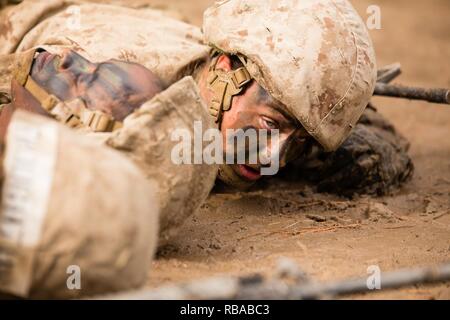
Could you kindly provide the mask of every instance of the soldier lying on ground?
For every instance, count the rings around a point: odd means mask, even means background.
[[[195,75],[203,98],[210,104],[217,98],[207,85],[210,66],[216,63],[215,68],[229,72],[243,67],[242,56],[223,53],[211,59],[208,47],[203,45],[200,32],[194,27],[171,19],[158,12],[147,9],[138,10],[92,4],[80,5],[80,25],[78,29],[68,27],[69,18],[67,9],[71,1],[52,1],[48,2],[26,1],[8,12],[4,12],[3,27],[6,31],[1,39],[4,54],[24,51],[40,45],[49,51],[60,52],[60,48],[70,48],[98,62],[112,58],[140,63],[150,69],[165,82],[167,86],[186,75]],[[343,192],[349,189],[353,192],[375,191],[384,193],[391,185],[397,185],[410,175],[412,164],[406,153],[407,145],[387,121],[376,115],[370,109],[366,113],[365,122],[357,126],[355,134],[362,138],[348,140],[337,152],[320,156],[328,159],[323,167],[314,167],[321,179],[327,179],[326,191]],[[329,149],[336,149],[350,130],[344,129],[345,134],[330,134],[337,140],[333,143],[315,133],[316,139],[308,135],[308,131],[294,115],[276,99],[272,98],[263,87],[253,79],[244,85],[234,97],[232,107],[229,111],[217,114],[222,129],[233,128],[279,128],[291,140],[322,143]],[[59,61],[47,55],[47,60],[52,60],[35,80],[46,90],[63,100],[72,100],[76,95],[73,83],[65,83],[58,77],[48,82],[55,70],[51,70]],[[233,185],[246,186],[261,178],[258,167],[238,166],[221,167],[219,177]],[[116,98],[105,92],[101,92],[103,103],[86,97],[87,109],[100,110],[120,121],[144,100],[136,100],[133,106],[127,105],[120,106],[120,99],[108,107],[108,101]],[[88,83],[93,76],[88,73],[95,68],[88,60],[74,54],[65,54],[65,63],[75,62],[72,67],[61,74],[72,72],[76,76],[83,72],[78,90],[83,90],[83,82]],[[223,39],[214,39],[212,32],[221,29],[214,24],[215,17],[211,14],[205,25],[208,34],[206,40],[223,50],[228,45],[231,51],[248,48],[233,48]],[[333,96],[335,88],[316,88],[314,93],[321,101],[315,108],[320,110],[325,102],[332,105],[342,97]],[[250,28],[236,20],[236,30],[226,37],[250,43],[256,39],[248,35]],[[320,8],[320,1],[312,1],[316,11],[323,10],[325,24],[320,28],[331,28],[330,32],[336,33],[337,27],[326,24],[328,11]],[[314,71],[320,73],[325,67],[333,71],[332,61],[325,61]],[[284,115],[277,111],[268,116],[266,111],[273,112],[272,104],[285,110]],[[269,35],[262,47],[271,49],[274,45]],[[347,154],[346,162],[329,160],[338,158],[335,154]],[[326,60],[324,48],[315,53]],[[342,67],[338,66],[341,73],[339,77],[346,79]],[[362,108],[359,104],[354,113],[360,115]],[[279,50],[284,49],[281,36],[279,40]],[[371,87],[367,87],[364,92],[366,100]],[[323,73],[318,79],[329,77],[330,73]],[[310,114],[307,118],[302,112],[300,118],[315,119]],[[370,40],[366,51],[372,54]],[[156,92],[150,87],[148,97]],[[5,92],[10,83],[6,82],[3,87]],[[323,110],[318,119],[325,119]],[[52,13],[50,19],[47,14],[51,9]],[[359,183],[348,184],[357,179]],[[276,2],[268,7],[277,7]],[[130,34],[130,25],[135,28]],[[377,179],[366,179],[375,175]],[[369,67],[374,68],[374,60]],[[364,161],[368,156],[372,161]],[[309,39],[306,35],[298,37]],[[248,17],[257,17],[256,13]],[[62,83],[66,92],[62,92]],[[304,161],[299,166],[306,166]],[[334,41],[343,40],[336,37]],[[311,87],[315,79],[311,79]]]
[[[261,178],[261,164],[227,165],[175,165],[169,156],[174,144],[170,139],[171,133],[182,126],[192,131],[194,121],[201,121],[205,128],[236,129],[278,129],[280,133],[280,165],[284,166],[297,158],[297,168],[304,168],[325,190],[382,191],[405,180],[411,174],[411,162],[406,153],[407,144],[382,117],[369,108],[361,122],[357,124],[371,97],[376,79],[376,66],[373,47],[363,23],[346,0],[310,0],[285,6],[280,1],[230,1],[213,6],[205,13],[204,38],[197,28],[172,19],[157,11],[56,0],[43,2],[30,0],[3,12],[0,40],[0,91],[4,92],[3,99],[13,101],[1,111],[5,129],[12,111],[22,108],[54,118],[90,136],[101,136],[105,143],[130,157],[139,167],[144,175],[157,181],[160,215],[161,241],[166,240],[182,222],[200,206],[210,192],[218,172],[219,179],[234,187],[247,188]],[[68,25],[69,12],[78,11],[81,18],[79,26]],[[159,95],[149,101],[162,87],[169,87]]]

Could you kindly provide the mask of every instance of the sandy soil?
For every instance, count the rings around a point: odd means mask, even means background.
[[[375,98],[374,102],[385,116],[392,120],[397,127],[412,143],[411,153],[417,170],[413,180],[391,195],[381,198],[361,197],[351,200],[329,195],[314,194],[311,189],[301,184],[285,184],[274,181],[268,189],[236,194],[213,194],[199,213],[190,219],[172,244],[162,249],[149,275],[148,286],[153,287],[176,281],[187,281],[225,273],[244,275],[256,272],[271,275],[279,258],[288,257],[295,261],[313,278],[324,281],[367,275],[367,266],[378,264],[383,272],[405,267],[434,265],[450,259],[450,108],[426,103],[379,98]],[[450,2],[446,0],[395,0],[354,0],[354,4],[362,16],[367,18],[366,10],[369,5],[380,5],[382,15],[382,29],[371,31],[376,47],[380,66],[398,61],[402,62],[404,74],[399,81],[405,84],[424,86],[450,87]],[[354,296],[349,298],[450,299],[450,283],[432,286],[419,286],[393,291]],[[190,1],[144,0],[134,1],[137,6],[150,2],[156,7],[177,12],[191,22],[200,25],[203,10],[213,1],[205,0]]]

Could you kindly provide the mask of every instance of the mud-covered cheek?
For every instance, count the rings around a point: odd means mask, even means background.
[[[77,95],[77,91],[76,84],[64,78],[60,77],[54,77],[45,82],[45,86],[47,90],[50,93],[56,95],[59,99],[66,100],[73,98]]]
[[[92,83],[89,87],[85,88],[84,92],[80,93],[80,97],[84,98],[84,99],[88,106],[94,109],[103,111],[109,113],[119,112],[120,107],[117,109],[120,104],[118,106],[118,102],[123,101],[124,97],[122,95],[125,89],[117,89],[111,90],[111,88],[105,86],[101,83]]]
[[[102,106],[110,104],[111,99],[104,91],[101,87],[97,86],[98,87],[94,87],[86,88],[84,91],[80,92],[80,96],[84,98],[86,102],[90,107],[95,108],[95,109],[102,108]]]

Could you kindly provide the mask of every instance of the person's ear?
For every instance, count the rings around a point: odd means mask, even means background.
[[[217,59],[216,69],[220,69],[226,71],[231,71],[232,69],[232,63],[230,57],[224,54],[223,54]]]

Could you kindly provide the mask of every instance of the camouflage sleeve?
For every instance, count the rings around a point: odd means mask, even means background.
[[[328,192],[348,196],[355,194],[362,194],[383,195],[398,187],[412,176],[414,168],[411,158],[408,154],[409,142],[397,132],[391,123],[380,115],[373,107],[369,106],[366,110],[353,132],[338,150],[332,153],[325,153],[317,149],[307,156],[286,168],[290,175],[294,174],[297,179],[305,179],[312,182],[316,185],[319,192]]]

